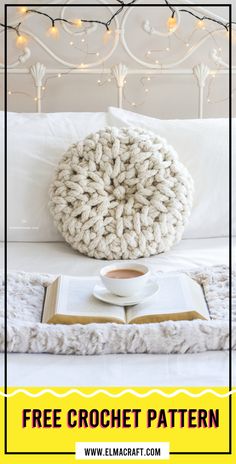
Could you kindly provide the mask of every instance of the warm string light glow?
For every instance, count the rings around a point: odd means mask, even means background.
[[[206,29],[205,21],[203,20],[198,20],[196,23],[197,28],[202,29],[202,30]]]
[[[23,6],[19,7],[18,8],[18,12],[21,14],[26,14],[28,10],[27,7]]]
[[[110,26],[111,23],[114,19],[123,9],[127,5],[123,4],[123,2],[119,0],[120,8],[112,15],[108,21],[94,20],[77,18],[72,21],[64,18],[54,18],[47,13],[34,9],[28,8],[24,6],[17,7],[18,12],[22,15],[31,14],[29,13],[40,15],[50,20],[51,24],[47,31],[47,35],[52,38],[57,39],[59,36],[59,30],[56,23],[65,23],[72,26],[79,28],[84,27],[85,24],[97,24],[105,26],[106,31],[103,38],[103,42],[107,43],[112,33]],[[16,26],[8,25],[1,23],[0,24],[3,28],[14,30],[17,36],[16,39],[16,47],[25,47],[29,39],[19,31],[23,22],[19,22]],[[136,0],[132,0],[129,2],[129,6],[137,1]],[[73,41],[71,41],[69,45],[73,45]]]
[[[18,6],[18,12],[24,16],[31,13],[40,15],[51,21],[51,26],[48,32],[51,37],[57,37],[59,32],[55,23],[66,23],[69,25],[77,27],[81,27],[85,24],[95,24],[102,25],[106,30],[108,34],[106,34],[104,40],[106,40],[109,35],[110,31],[110,26],[112,22],[116,17],[122,13],[125,8],[132,7],[138,0],[129,0],[127,4],[122,0],[116,0],[118,7],[116,11],[112,15],[109,20],[105,21],[94,19],[86,19],[80,18],[73,21],[69,20],[65,18],[54,18],[47,13],[43,12],[43,11],[30,8],[23,6]],[[205,29],[205,22],[208,21],[222,26],[228,33],[230,24],[208,16],[199,16],[191,10],[184,8],[179,8],[178,10],[179,12],[188,14],[197,19],[197,27],[200,29]],[[168,0],[164,0],[165,4],[171,11],[171,15],[167,21],[167,27],[170,32],[174,32],[177,27],[176,11],[174,7],[170,4]],[[15,31],[17,35],[21,36],[20,28],[22,23],[21,22],[14,26],[1,23],[0,24],[3,28],[8,28]],[[235,24],[234,20],[231,24]]]
[[[207,89],[208,87],[206,99],[207,103],[220,103],[225,101],[230,98],[225,98],[217,100],[212,98],[213,89],[213,85],[217,79],[216,79],[221,67],[218,67],[215,71],[210,73],[208,80]],[[155,65],[159,61],[159,66],[161,68],[165,67],[163,63],[160,63],[160,61],[152,58],[155,53],[165,52],[163,50],[170,51],[171,47],[171,42],[169,42],[170,46],[165,48],[166,49],[149,50],[145,53],[145,57],[147,57],[149,61],[152,61]],[[151,89],[147,86],[151,79],[149,75],[146,79],[146,77],[141,79],[141,83],[144,88],[144,93],[147,98],[150,93]],[[124,98],[128,104],[132,107],[137,107],[143,104],[145,100],[143,100],[137,103],[138,102],[131,101],[126,94]],[[190,47],[190,43],[184,39],[178,36],[178,39],[188,48]],[[220,54],[222,53],[222,47],[219,47],[218,43],[212,35],[212,38],[217,49]],[[232,96],[234,93],[235,89],[233,89]],[[157,75],[153,77],[158,77]],[[174,35],[176,36],[176,32]]]
[[[106,37],[111,33],[110,26],[115,17],[121,13],[124,8],[132,6],[138,0],[130,0],[127,5],[123,0],[117,0],[119,7],[112,15],[107,21],[104,21],[96,19],[85,19],[77,18],[72,21],[62,17],[58,18],[54,18],[47,13],[34,9],[23,6],[18,7],[17,9],[20,14],[25,15],[31,13],[40,15],[46,18],[51,21],[51,26],[49,29],[49,34],[54,37],[58,35],[57,28],[55,22],[61,23],[65,23],[69,25],[74,26],[81,28],[85,24],[96,24],[104,26],[107,32]],[[9,26],[1,23],[0,25],[4,28],[10,28],[16,31],[17,34],[19,34],[19,29],[21,25],[21,22],[14,26]]]
[[[198,30],[203,32],[206,28],[205,20],[199,19],[195,24],[194,30],[188,38],[183,38],[174,31],[173,30],[173,35],[167,37],[169,41],[167,47],[163,48],[155,49],[150,49],[146,51],[145,56],[149,62],[153,63],[153,65],[158,65],[159,68],[164,68],[165,64],[158,58],[157,60],[157,54],[161,55],[160,54],[164,52],[170,52],[171,48],[171,37],[175,37],[182,42],[188,51],[186,53],[186,57],[189,53],[189,48],[192,47],[192,40],[193,36]],[[216,73],[212,73],[208,81],[209,86],[207,98],[207,103],[212,103],[212,99],[211,94],[212,91],[211,80],[215,80],[217,71]],[[213,32],[209,31],[215,46],[220,54],[222,50],[215,38]],[[143,103],[137,103],[131,100],[126,97],[127,103],[131,106],[139,106]],[[144,92],[147,97],[150,92],[150,90],[147,85],[145,85]],[[176,22],[168,21],[168,27],[175,26]],[[147,78],[148,82],[150,78]],[[171,19],[174,17],[172,15]],[[143,80],[142,83],[143,86]]]
[[[216,82],[216,78],[219,73],[220,70],[223,69],[219,64],[216,69],[212,72],[211,71],[208,77],[208,83],[206,99],[208,104],[216,104],[224,102],[229,100],[229,96],[218,99],[215,99],[213,95],[214,95],[214,90]],[[232,91],[231,98],[233,98],[236,88],[233,88]]]
[[[175,30],[177,25],[177,21],[175,16],[172,16],[168,18],[167,23],[167,27],[170,32],[174,31]]]
[[[142,87],[144,92],[142,100],[141,100],[138,102],[136,102],[132,100],[127,96],[127,92],[125,90],[125,86],[127,82],[126,79],[124,82],[123,97],[129,106],[133,107],[133,108],[142,106],[145,102],[147,99],[149,95],[150,89],[148,86],[152,79],[150,76],[142,76],[139,80],[139,82]]]
[[[108,83],[111,83],[112,79],[113,78],[109,77],[103,80],[100,78],[101,79],[97,79],[97,83],[99,86],[103,86]]]
[[[194,38],[195,34],[200,33],[205,30],[204,26],[202,29],[197,27],[197,25],[196,25],[191,34],[187,37],[183,37],[176,31],[174,31],[173,36],[174,37],[177,39],[188,49],[193,46],[194,46],[193,41],[193,36]],[[218,39],[217,41],[213,31],[208,30],[207,33],[210,37],[214,43],[215,48],[217,48],[220,52],[221,50],[221,48],[219,46]]]
[[[114,77],[110,74],[106,75],[108,74],[104,72],[104,63],[102,63],[102,67],[103,69],[100,75],[97,80],[97,83],[99,87],[106,85],[107,83],[111,83],[113,78]]]
[[[155,78],[159,77],[154,75],[152,79],[149,77],[144,77],[139,80],[141,84],[144,89],[144,93],[145,95],[143,99],[138,102],[133,101],[128,98],[126,93],[124,89],[123,93],[123,97],[126,102],[130,107],[134,108],[142,106],[146,101],[147,97],[149,97],[151,92],[151,90],[149,86],[148,88],[148,83],[154,78]],[[209,104],[218,104],[223,102],[229,100],[229,97],[225,97],[220,99],[214,99],[213,96],[213,90],[214,92],[213,84],[215,84],[216,78],[220,68],[213,71],[215,72],[210,73],[208,80],[208,85],[206,97],[206,102]],[[233,98],[236,88],[233,88],[231,98]]]
[[[34,99],[38,98],[36,97],[31,94],[21,91],[12,90],[8,90],[7,92],[8,96],[12,98],[15,95],[22,95],[27,97],[34,101],[37,101]]]
[[[206,21],[208,20],[222,25],[226,30],[226,35],[229,36],[229,24],[222,23],[221,21],[216,21],[212,18],[205,17],[200,17],[185,9],[179,9],[179,11],[189,13],[196,19],[194,29],[190,37],[184,39],[177,36],[176,31],[178,24],[175,9],[165,0],[166,5],[171,9],[171,15],[167,21],[167,28],[172,34],[168,36],[168,45],[164,49],[152,50],[147,50],[146,55],[151,62],[161,68],[165,66],[160,62],[160,58],[156,56],[157,53],[166,52],[170,52],[171,48],[170,38],[174,36],[181,40],[188,50],[191,44],[191,39],[197,30],[201,31],[206,29]],[[94,20],[79,19],[75,19],[72,21],[60,18],[53,18],[49,15],[40,11],[28,9],[27,7],[19,7],[18,10],[20,14],[25,15],[31,13],[40,14],[46,17],[51,21],[51,25],[48,31],[48,35],[52,38],[59,38],[59,29],[56,25],[56,23],[64,22],[79,28],[85,28],[86,23],[97,23],[105,26],[106,30],[103,36],[103,43],[106,44],[111,39],[113,33],[109,26],[116,15],[120,13],[118,11],[106,22]],[[16,42],[17,47],[23,48],[27,45],[28,37],[21,33],[20,30],[21,23],[19,23],[15,26],[5,26],[3,23],[2,26],[15,30],[17,35]],[[69,41],[69,46],[73,46],[83,52],[85,56],[92,55],[100,56],[100,52],[88,52],[87,36],[81,38],[81,43],[86,44],[86,51],[76,46],[73,40]],[[141,83],[143,87],[144,95],[146,99],[150,93],[150,88],[147,86],[151,79],[149,76],[141,79]],[[211,93],[212,89],[212,82],[215,81],[216,74],[212,74],[209,78],[209,82],[207,98],[207,103],[212,103]],[[128,99],[124,91],[124,98],[130,106],[134,107],[143,105],[144,101],[137,103]],[[97,80],[97,84],[100,86],[104,85],[112,81],[111,77],[104,79],[101,77]],[[120,1],[121,6],[120,10],[123,10],[124,6],[130,6],[135,3],[135,0],[125,5]],[[82,69],[86,68],[87,64],[83,61],[76,67]],[[43,92],[45,93],[47,86],[47,79],[42,88]],[[59,78],[63,77],[61,73],[58,73],[56,77]],[[16,92],[9,91],[7,95],[11,95]],[[38,97],[33,97],[34,101],[38,101]],[[221,53],[221,47],[217,48]],[[209,31],[213,38],[213,34]]]
[[[73,21],[75,26],[81,28],[83,25],[83,23],[81,19],[76,19]]]
[[[23,48],[27,45],[28,41],[28,39],[25,35],[19,34],[18,36],[17,34],[16,42],[16,46],[19,48]]]
[[[99,49],[101,50],[92,51],[90,50],[88,40],[88,36],[85,29],[84,33],[84,37],[75,42],[74,40],[69,42],[69,45],[74,48],[72,49],[79,50],[83,55],[83,59],[85,59],[85,60],[90,56],[96,56],[98,59],[102,54],[103,48]],[[84,45],[81,46],[80,43]]]
[[[200,27],[201,28],[204,22],[207,21],[220,25],[228,31],[230,26],[229,22],[227,23],[218,19],[208,16],[205,15],[201,16],[188,9],[184,8],[178,8],[179,13],[186,13],[190,15],[198,20],[198,27]],[[174,7],[170,4],[169,4],[168,0],[165,0],[166,5],[168,6],[172,13],[171,17],[167,20],[167,26],[169,21],[171,26],[172,18],[175,18],[176,11]],[[236,22],[231,20],[231,24],[236,24]],[[204,24],[203,28],[206,25]]]
[[[14,94],[15,95],[23,95],[29,97],[33,102],[43,101],[45,97],[49,82],[55,79],[60,79],[71,74],[75,70],[81,67],[81,65],[78,66],[62,73],[58,73],[54,75],[47,76],[45,79],[43,84],[41,88],[43,95],[39,98],[34,95],[34,96],[25,92],[19,91],[8,90],[7,94],[12,98]]]
[[[149,76],[143,76],[139,81],[144,91],[144,95],[141,101],[137,102],[131,100],[127,97],[127,93],[125,89],[128,80],[124,80],[123,97],[127,104],[133,108],[142,106],[151,92],[150,83],[154,79],[159,77],[154,75],[152,78]],[[214,72],[210,72],[208,80],[208,85],[207,89],[206,100],[208,104],[215,104],[227,101],[229,97],[222,98],[217,100],[212,97],[213,90],[213,85],[215,82],[217,75],[222,68],[219,66]],[[70,69],[68,72],[58,73],[56,75],[47,77],[42,88],[44,96],[41,97],[40,100],[44,99],[49,81],[53,79],[60,79],[67,75],[71,73],[78,68],[85,68],[86,66],[83,62],[76,68]],[[112,82],[113,76],[109,75],[105,79],[103,73],[100,78],[97,79],[97,85],[100,87]],[[31,95],[24,92],[8,90],[8,95],[12,97],[14,95],[24,95],[31,98],[36,103],[40,98]],[[234,88],[232,92],[232,99],[234,93],[236,89]]]
[[[110,41],[112,34],[112,30],[107,30],[103,35],[103,42],[105,45]]]
[[[48,29],[48,36],[50,36],[52,38],[57,39],[59,36],[59,29],[54,25],[52,26]]]
[[[156,64],[160,68],[165,68],[165,62],[163,61],[163,57],[165,52],[168,52],[168,57],[172,47],[172,41],[173,37],[179,40],[186,48],[186,57],[189,53],[189,50],[194,46],[192,40],[193,42],[193,37],[197,32],[200,33],[205,30],[205,25],[201,23],[198,27],[196,23],[193,32],[187,37],[183,37],[178,33],[174,30],[172,35],[167,37],[168,41],[168,46],[161,48],[155,49],[151,49],[147,50],[144,56],[147,60],[155,66]],[[221,53],[222,49],[219,44],[214,35],[210,30],[208,35],[210,35],[216,49]]]
[[[147,50],[147,51],[144,56],[147,60],[148,58],[148,62],[152,63],[155,65],[159,64],[161,68],[164,65],[159,58],[159,54],[162,54],[168,52],[168,55],[171,49],[171,40],[169,35],[168,38],[168,46],[163,47],[165,48],[151,49]]]

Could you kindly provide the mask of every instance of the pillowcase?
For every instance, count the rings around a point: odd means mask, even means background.
[[[193,209],[183,237],[191,239],[196,238],[221,237],[229,235],[229,124],[228,119],[171,120],[161,120],[134,113],[129,111],[111,107],[108,111],[108,116],[109,124],[121,127],[134,126],[144,128],[152,131],[166,139],[168,143],[172,145],[178,153],[180,161],[186,166],[193,178],[195,187]],[[233,233],[236,234],[236,220],[234,216],[233,227]],[[236,118],[233,121],[233,131],[236,131]],[[233,204],[236,204],[236,197],[234,192]]]
[[[48,207],[49,197],[49,187],[56,166],[62,155],[72,143],[82,139],[90,133],[100,129],[107,125],[106,113],[52,113],[46,114],[8,113],[8,235],[8,240],[13,241],[62,241],[63,239],[54,226]]]

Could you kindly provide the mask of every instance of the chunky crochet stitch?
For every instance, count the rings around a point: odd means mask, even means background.
[[[179,161],[175,151],[164,139],[150,132],[135,128],[124,128],[120,129],[111,127],[90,135],[69,148],[59,163],[53,183],[50,189],[50,209],[57,227],[65,239],[73,248],[86,255],[100,259],[133,259],[145,257],[167,251],[181,239],[191,209],[193,186],[192,179],[186,168]]]

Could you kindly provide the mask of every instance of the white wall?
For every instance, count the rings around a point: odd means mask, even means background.
[[[128,76],[126,80],[124,107],[138,112],[163,118],[196,118],[197,114],[198,89],[193,75],[176,75],[172,76],[160,75],[148,81],[140,82],[141,76]],[[191,48],[207,32],[197,30],[191,38],[196,20],[188,15],[182,15],[182,20],[177,36],[172,35],[170,41],[165,37],[147,34],[143,29],[143,24],[146,19],[150,20],[152,26],[166,33],[166,19],[170,16],[168,8],[144,7],[133,8],[128,17],[125,29],[126,40],[135,56],[142,60],[149,61],[150,57],[144,55],[149,50],[158,50],[152,53],[151,58],[159,60],[163,67],[184,57]],[[48,79],[42,103],[43,111],[91,111],[104,110],[110,105],[116,105],[117,92],[114,79],[101,85],[97,85],[97,80],[105,81],[108,77],[104,75],[73,75],[69,71],[59,79],[56,72]],[[36,35],[41,40],[59,57],[72,63],[75,68],[78,64],[97,61],[108,53],[113,44],[114,36],[104,45],[104,28],[98,26],[95,32],[88,34],[85,43],[81,42],[83,35],[72,36],[68,34],[60,27],[60,38],[56,41],[46,36],[46,31],[49,25],[46,19],[38,16],[28,15],[24,25],[25,30]],[[35,90],[31,75],[8,74],[8,88],[12,93],[8,99],[8,111],[31,112],[35,111]],[[194,65],[204,61],[211,69],[217,67],[211,57],[212,48],[222,48],[221,54],[224,61],[228,62],[229,46],[229,40],[224,29],[220,28],[219,32],[198,48],[192,56],[177,66],[178,69],[185,68],[191,69]],[[207,102],[207,95],[211,78],[207,81],[205,89],[204,117],[228,117],[228,75],[217,74],[212,83],[211,102]],[[43,62],[47,68],[55,69],[62,66],[53,59],[31,38],[28,45],[31,51],[30,59],[22,66],[28,68],[36,62]],[[66,8],[66,17],[72,19],[78,17],[102,19],[110,17],[107,8],[74,7]],[[120,42],[115,52],[104,64],[106,68],[121,62],[127,65],[131,69],[142,67],[128,56]],[[8,60],[11,64],[17,59],[19,52],[15,46],[15,33],[10,31],[8,35]],[[212,7],[208,6],[209,10],[224,17],[228,22],[228,6]],[[19,18],[19,14],[14,7],[8,7],[8,23],[16,23]],[[60,9],[55,7],[50,7],[42,9],[54,17],[60,14]],[[210,32],[215,29],[215,25],[209,24],[208,28]],[[84,47],[88,47],[89,56],[83,52]],[[133,101],[137,103],[137,108],[130,105]],[[145,94],[145,87],[149,87],[149,92]],[[73,39],[75,46],[69,45]],[[190,47],[186,46],[185,42],[190,42]],[[23,3],[36,3],[31,0]],[[165,1],[161,0],[158,3],[163,5]],[[65,1],[56,1],[63,5]],[[1,108],[2,104],[3,91],[1,97]],[[16,2],[7,0],[11,4]],[[98,58],[95,53],[101,54]],[[170,51],[165,50],[169,47]]]

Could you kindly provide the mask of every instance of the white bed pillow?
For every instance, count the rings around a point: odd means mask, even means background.
[[[62,241],[63,239],[54,226],[48,207],[49,196],[48,192],[54,169],[63,153],[71,144],[86,136],[91,132],[96,131],[107,125],[106,113],[52,113],[48,114],[8,113],[8,240],[13,241]]]
[[[164,137],[174,147],[178,154],[181,162],[187,167],[193,178],[195,183],[194,204],[191,216],[183,238],[197,238],[218,237],[227,236],[229,232],[229,128],[228,119],[176,120],[161,120],[134,113],[129,111],[111,107],[108,111],[108,116],[109,124],[121,127],[136,126],[148,129]],[[236,221],[234,217],[233,233],[236,234]],[[236,131],[236,118],[233,121],[233,130]]]

